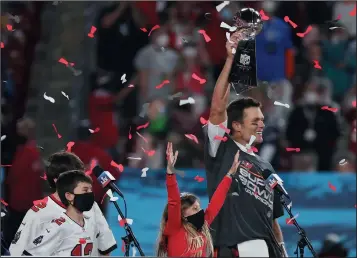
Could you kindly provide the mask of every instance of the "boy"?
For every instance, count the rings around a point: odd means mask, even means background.
[[[42,231],[44,223],[56,218],[66,210],[66,206],[61,201],[57,191],[40,201],[36,201],[34,206],[28,211],[14,238],[10,247],[10,252],[12,256],[21,256],[32,238],[34,238]],[[84,170],[84,164],[75,154],[68,152],[58,152],[49,157],[49,163],[46,170],[47,180],[51,188],[55,190],[57,178],[64,172],[72,170]],[[99,208],[97,203],[94,203],[93,207],[89,212],[85,212],[85,216],[94,217],[98,226],[101,230],[97,239],[97,247],[93,250],[93,254],[109,255],[116,247],[116,242],[107,222]]]
[[[27,245],[24,255],[39,256],[96,256],[93,251],[96,245],[96,239],[101,231],[93,217],[84,215],[83,212],[90,210],[94,203],[94,194],[92,191],[92,179],[86,175],[82,171],[72,170],[61,174],[56,183],[57,191],[62,203],[66,206],[66,211],[58,214],[57,218],[44,223],[42,231]]]

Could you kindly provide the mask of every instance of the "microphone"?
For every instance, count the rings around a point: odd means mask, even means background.
[[[95,176],[96,178],[97,176],[97,181],[100,183],[103,188],[108,188],[117,193],[120,197],[124,198],[124,196],[117,186],[115,185],[114,181],[116,180],[112,174],[111,176],[111,173],[107,171],[104,171],[103,168],[97,165],[92,170]]]
[[[275,190],[280,194],[278,195],[283,195],[289,199],[291,199],[290,198],[287,192],[283,186],[283,181],[277,174],[273,173],[271,173],[268,177],[267,179],[266,177],[265,183],[268,184],[271,189]]]

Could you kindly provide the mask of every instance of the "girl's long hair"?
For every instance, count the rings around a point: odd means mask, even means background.
[[[209,227],[206,221],[203,226],[201,232],[199,232],[194,228],[192,224],[187,222],[184,217],[183,213],[186,209],[190,207],[197,201],[199,201],[198,197],[190,193],[182,193],[181,196],[181,214],[182,224],[186,231],[187,235],[187,244],[188,248],[184,253],[190,252],[192,249],[193,253],[188,256],[198,257],[202,257],[203,250],[193,252],[198,249],[203,247],[204,243],[204,239],[200,235],[200,233],[205,237],[207,242],[206,246],[205,255],[208,257],[213,254],[213,243]],[[162,217],[160,225],[160,229],[157,242],[156,252],[156,256],[161,257],[167,257],[167,250],[168,238],[163,234],[165,229],[168,218],[168,204],[166,204]]]

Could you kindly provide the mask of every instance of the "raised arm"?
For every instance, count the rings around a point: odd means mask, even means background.
[[[233,176],[236,172],[239,165],[239,151],[238,151],[234,158],[234,160],[231,168],[227,174],[218,186],[212,197],[208,206],[205,212],[205,220],[207,221],[208,225],[210,225],[221,209],[225,201],[226,197],[231,185]]]
[[[167,151],[166,151],[168,162],[167,169],[166,182],[168,197],[168,218],[164,232],[165,235],[173,234],[179,230],[182,226],[181,215],[181,203],[180,194],[176,178],[176,175],[172,173],[174,169],[173,167],[175,163],[177,158],[178,153],[177,150],[174,156],[173,154],[172,147],[172,143],[169,142],[167,146]]]

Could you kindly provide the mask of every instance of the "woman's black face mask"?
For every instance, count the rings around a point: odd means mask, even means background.
[[[194,214],[190,216],[186,217],[187,221],[190,223],[199,231],[201,230],[204,224],[205,219],[204,218],[205,214],[203,209],[200,210],[200,211],[195,214]]]

